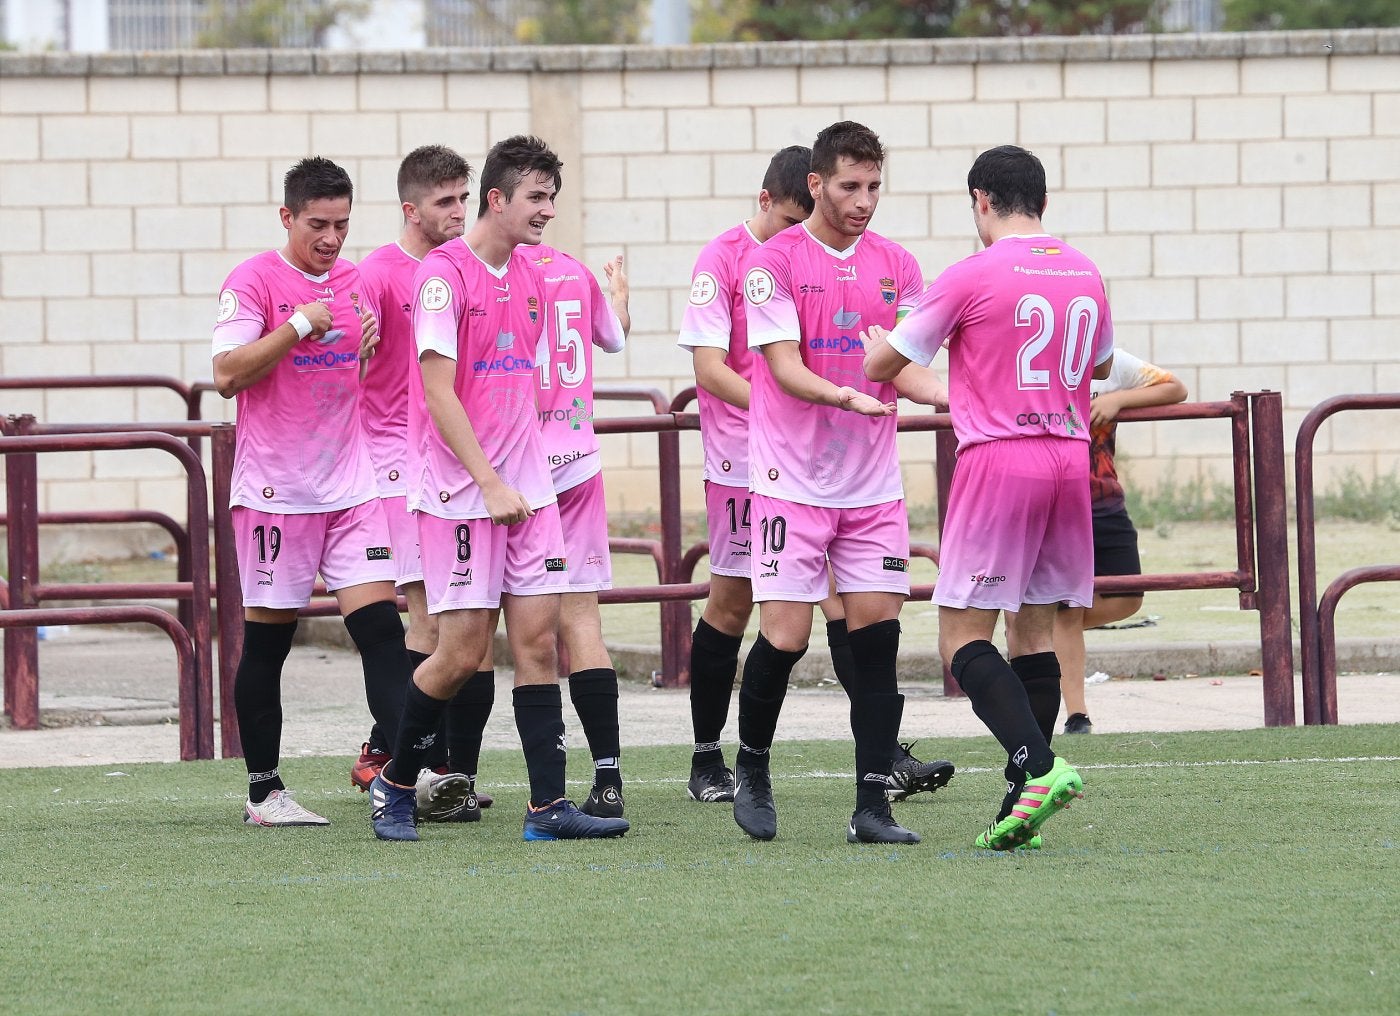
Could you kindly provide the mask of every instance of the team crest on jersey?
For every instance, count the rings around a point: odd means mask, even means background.
[[[702,271],[696,274],[693,280],[689,301],[692,306],[701,307],[706,306],[714,300],[718,292],[718,287],[716,279],[711,273]]]
[[[239,305],[237,295],[231,290],[226,289],[220,295],[217,323],[223,323],[232,319],[238,311]]]
[[[1034,255],[1049,256],[1059,255],[1063,252],[1057,247],[1032,247],[1029,252]]]
[[[775,283],[772,274],[762,267],[755,267],[750,270],[746,276],[744,286],[746,299],[751,304],[758,306],[765,304],[773,297],[775,290]]]
[[[537,298],[532,296],[527,298],[527,305],[529,318],[532,324],[538,322],[539,317],[538,302]]]
[[[884,301],[887,305],[891,305],[895,302],[896,296],[895,282],[893,278],[887,277],[883,277],[879,280],[881,295]]]
[[[440,277],[433,277],[426,281],[420,289],[419,303],[424,311],[435,313],[444,310],[451,304],[451,291],[445,280]]]

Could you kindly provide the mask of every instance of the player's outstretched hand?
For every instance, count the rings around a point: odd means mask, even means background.
[[[842,387],[839,392],[838,401],[839,408],[857,413],[864,416],[879,417],[893,416],[896,412],[896,405],[892,403],[884,403],[875,397],[850,387]]]
[[[503,483],[482,490],[484,504],[494,524],[503,525],[513,525],[524,521],[533,515],[534,511],[523,496],[519,492]]]
[[[311,324],[312,329],[307,338],[314,337],[319,338],[324,335],[331,329],[333,321],[331,311],[326,304],[319,302],[312,302],[296,306],[293,311],[302,313]]]
[[[608,281],[610,293],[616,296],[626,297],[629,285],[627,276],[624,267],[624,259],[622,253],[606,262],[603,267],[604,273]]]
[[[366,310],[361,310],[360,315],[362,334],[359,352],[359,356],[362,361],[372,357],[380,339],[377,320],[373,312]]]

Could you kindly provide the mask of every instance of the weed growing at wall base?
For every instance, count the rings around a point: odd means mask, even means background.
[[[7,931],[0,992],[10,1012],[243,1012],[274,1007],[279,1013],[490,1012],[626,1013],[1017,1012],[1378,1012],[1400,998],[1400,967],[1395,958],[1400,832],[1387,802],[1400,775],[1394,728],[1374,726],[1191,734],[1094,735],[1071,746],[1089,796],[1046,825],[1044,850],[1003,855],[970,847],[1000,796],[1000,752],[988,738],[940,742],[962,771],[944,791],[896,806],[899,819],[925,836],[916,847],[849,846],[842,835],[852,802],[851,748],[843,742],[779,743],[774,762],[780,836],[769,844],[745,839],[726,807],[691,803],[684,794],[688,746],[629,751],[627,805],[634,830],[620,841],[522,843],[519,823],[527,790],[518,752],[488,752],[480,770],[497,803],[478,824],[425,827],[421,844],[381,844],[370,835],[366,801],[346,785],[347,759],[291,759],[286,768],[306,803],[333,819],[328,829],[267,830],[239,822],[241,767],[237,762],[7,771],[0,895]],[[1020,976],[1014,956],[1055,955],[1054,976]]]

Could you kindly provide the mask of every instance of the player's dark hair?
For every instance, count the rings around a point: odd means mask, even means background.
[[[1044,168],[1039,159],[1026,149],[1010,145],[1004,145],[983,152],[976,159],[968,174],[968,187],[970,195],[975,190],[980,190],[987,194],[993,211],[1000,217],[1018,214],[1039,218],[1044,210],[1046,202],[1046,180]]]
[[[347,172],[332,161],[321,157],[309,157],[298,162],[289,169],[284,178],[284,205],[296,217],[312,200],[344,197],[353,201],[353,185]]]
[[[398,171],[397,182],[398,195],[401,202],[410,202],[416,204],[433,188],[462,179],[470,180],[472,171],[466,160],[451,148],[439,145],[426,145],[414,149],[403,160]]]
[[[762,187],[775,202],[789,201],[796,204],[809,214],[813,211],[814,206],[807,180],[811,167],[812,150],[804,146],[788,146],[774,155],[763,178]]]
[[[488,195],[491,190],[499,190],[509,202],[520,182],[527,176],[537,173],[553,178],[556,196],[562,188],[562,162],[543,140],[534,136],[516,135],[497,143],[489,152],[484,163],[479,184],[480,196],[478,218],[488,210]]]
[[[822,179],[828,179],[835,174],[841,157],[846,157],[856,164],[871,163],[882,167],[886,152],[876,133],[864,125],[850,121],[843,121],[831,125],[819,133],[812,147],[810,172],[818,174]]]

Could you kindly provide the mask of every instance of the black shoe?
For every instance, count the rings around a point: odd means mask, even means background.
[[[1093,726],[1089,716],[1084,713],[1074,713],[1067,717],[1064,729],[1064,734],[1086,734],[1092,732]]]
[[[767,765],[749,767],[741,762],[736,764],[736,780],[733,811],[736,823],[751,837],[761,840],[771,840],[776,836],[777,819],[771,786],[770,772]]]
[[[890,776],[891,786],[887,793],[888,800],[892,802],[901,801],[914,794],[922,792],[932,792],[946,785],[954,777],[955,767],[950,761],[942,760],[923,762],[911,755],[911,750],[916,742],[900,743],[900,752],[893,764]]]
[[[621,790],[617,787],[610,785],[599,786],[595,784],[579,810],[590,816],[606,818],[622,818],[624,813],[624,804]]]
[[[901,843],[912,844],[921,842],[921,835],[899,825],[892,816],[888,801],[879,806],[860,808],[852,816],[847,833],[847,842],[852,843]]]
[[[733,771],[722,765],[703,768],[692,768],[688,785],[688,796],[695,801],[705,803],[722,803],[733,802],[735,797],[735,777]]]

